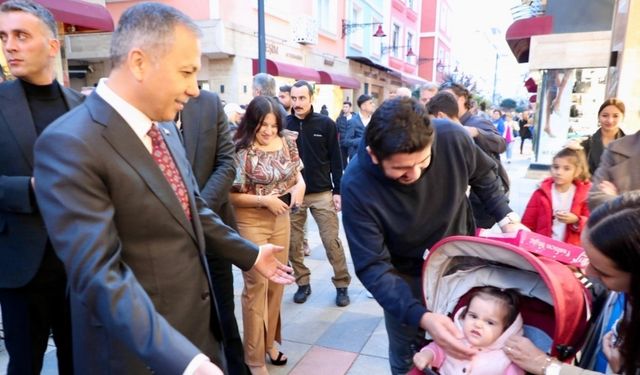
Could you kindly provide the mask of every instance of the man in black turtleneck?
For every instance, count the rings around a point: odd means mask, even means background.
[[[54,64],[59,48],[56,23],[51,13],[40,5],[29,0],[11,0],[0,5],[0,37],[11,74],[18,79],[0,84],[0,303],[2,312],[5,343],[9,356],[7,374],[35,374],[40,373],[49,335],[52,330],[57,349],[59,374],[72,374],[70,315],[66,295],[66,278],[63,264],[56,256],[47,235],[33,192],[33,147],[37,138],[51,122],[82,102],[80,93],[62,87],[54,78],[55,71]]]

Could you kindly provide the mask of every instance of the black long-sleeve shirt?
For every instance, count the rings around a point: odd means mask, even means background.
[[[299,119],[294,114],[287,116],[287,129],[298,132],[297,144],[300,155],[305,167],[302,172],[306,187],[306,193],[317,193],[331,191],[335,194],[340,194],[340,185],[342,174],[342,162],[340,149],[338,141],[336,125],[331,118],[314,112],[312,107],[309,114],[303,119]]]

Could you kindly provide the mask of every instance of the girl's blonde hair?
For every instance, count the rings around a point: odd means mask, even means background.
[[[578,172],[574,179],[580,181],[586,181],[590,179],[591,175],[589,171],[588,165],[584,151],[585,150],[566,147],[553,156],[553,160],[560,158],[568,158],[572,160]]]

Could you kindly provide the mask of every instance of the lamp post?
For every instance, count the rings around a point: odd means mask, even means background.
[[[497,82],[498,70],[499,54],[496,52],[495,66],[494,73],[493,91],[492,98],[492,103],[495,103],[496,99],[496,92]]]
[[[266,46],[265,25],[264,4],[264,0],[258,0],[258,61],[259,73],[266,73],[267,69],[266,64]]]
[[[343,19],[342,20],[342,39],[344,39],[346,35],[350,34],[354,29],[369,26],[379,25],[376,31],[372,36],[375,37],[387,37],[383,30],[381,22],[365,23],[350,23]]]
[[[400,46],[396,45],[388,46],[382,46],[381,44],[381,53],[382,55],[392,50],[395,51],[402,48],[407,48],[406,58],[407,57],[415,57],[416,55],[413,51],[412,46],[410,45],[404,45]]]

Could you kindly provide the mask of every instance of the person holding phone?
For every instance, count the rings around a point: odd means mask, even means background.
[[[236,177],[231,190],[230,199],[236,210],[238,229],[242,236],[257,244],[271,243],[283,246],[285,250],[277,254],[281,262],[286,262],[288,258],[290,231],[290,212],[295,211],[303,202],[306,187],[301,172],[303,166],[296,143],[297,133],[284,129],[283,119],[280,113],[280,104],[273,98],[265,96],[257,96],[249,104],[235,136],[236,146]],[[243,273],[244,287],[241,299],[244,330],[245,361],[253,374],[268,374],[265,364],[266,354],[273,365],[284,365],[288,360],[274,343],[281,343],[280,325],[280,315],[283,287],[272,282],[256,272],[249,271]]]

